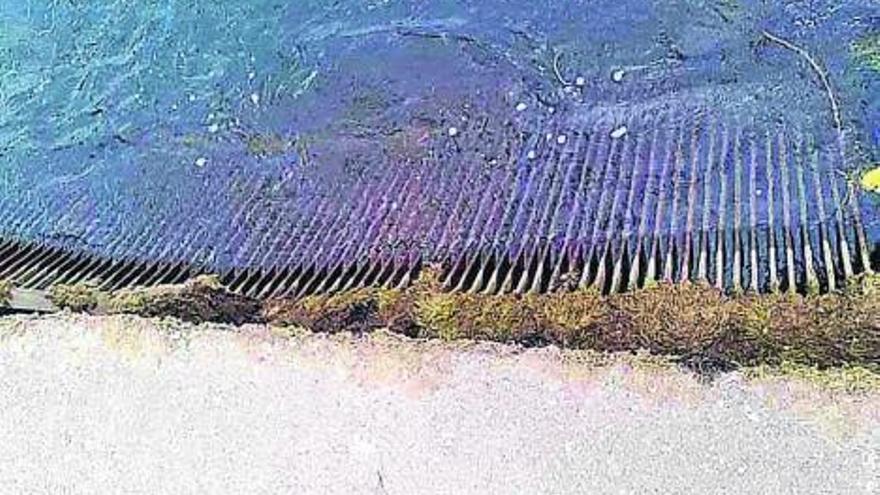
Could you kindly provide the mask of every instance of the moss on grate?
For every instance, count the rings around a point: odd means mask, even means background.
[[[853,45],[853,52],[857,61],[874,70],[880,72],[880,34],[873,34],[856,41]]]
[[[326,333],[350,332],[363,333],[382,328],[412,337],[450,340],[465,339],[537,345],[553,344],[565,348],[612,352],[637,352],[645,349],[653,355],[666,356],[702,371],[749,367],[793,365],[819,368],[860,366],[880,373],[880,276],[866,275],[852,279],[845,290],[823,295],[765,294],[726,295],[711,286],[693,283],[654,285],[627,293],[604,296],[591,289],[535,295],[484,295],[443,291],[438,271],[428,268],[412,286],[401,290],[366,288],[339,294],[310,296],[300,300],[272,300],[262,303],[229,293],[214,277],[201,277],[181,285],[129,290],[108,294],[87,286],[59,286],[52,289],[51,298],[60,307],[102,314],[130,313],[145,316],[170,316],[193,322],[211,321],[237,324],[266,321],[278,326],[290,325]]]
[[[64,285],[64,284],[52,286],[49,291],[48,298],[58,307],[64,309],[68,309],[75,312],[92,312],[100,305],[102,301],[106,301],[108,294],[88,284],[82,283],[78,284]]]
[[[11,298],[11,294],[13,286],[12,283],[7,280],[0,280],[0,307],[8,306],[9,302]]]
[[[49,297],[56,306],[74,311],[83,311],[98,314],[133,314],[146,317],[173,317],[194,323],[213,322],[239,324],[263,322],[262,305],[254,300],[231,293],[223,286],[215,276],[200,276],[180,285],[163,285],[147,288],[127,289],[111,293],[104,292],[87,285],[61,285],[53,287],[50,291]]]
[[[479,295],[441,291],[435,273],[405,290],[362,290],[347,295],[315,296],[299,301],[274,301],[266,319],[277,324],[297,324],[318,331],[361,331],[382,327],[412,336],[449,340],[470,339],[528,344],[554,344],[563,347],[611,352],[647,350],[656,355],[674,356],[678,361],[702,370],[789,364],[823,367],[862,365],[875,370],[880,357],[880,276],[865,276],[852,280],[847,290],[821,295],[774,294],[729,296],[709,286],[698,284],[658,284],[628,293],[604,296],[592,291],[563,292],[540,295]]]

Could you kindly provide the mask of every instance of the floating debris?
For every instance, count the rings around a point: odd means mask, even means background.
[[[567,136],[565,135],[559,135],[557,138],[557,143],[561,145],[565,144],[567,140]]]
[[[585,86],[586,82],[585,78],[582,76],[578,76],[575,81],[575,85],[579,87],[581,87]]]
[[[618,69],[612,72],[612,80],[615,82],[619,83],[623,81],[625,75],[625,71],[622,69]]]
[[[861,182],[863,188],[876,193],[880,193],[880,165],[877,166],[863,175]]]
[[[516,107],[516,111],[521,112],[525,111],[527,108],[527,104],[520,102]]]
[[[195,165],[200,168],[204,167],[207,163],[207,159],[203,157],[201,157],[197,159],[196,158]]]
[[[617,128],[611,132],[610,136],[614,139],[619,139],[625,136],[628,132],[628,130],[626,126],[622,126],[618,128]]]
[[[459,132],[457,128],[453,126],[448,129],[448,133],[449,137],[453,137],[453,138],[457,136]]]

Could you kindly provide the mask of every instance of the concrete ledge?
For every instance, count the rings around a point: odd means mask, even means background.
[[[10,290],[9,299],[5,306],[10,309],[20,311],[38,312],[43,313],[57,312],[60,309],[49,300],[47,291],[14,288]]]

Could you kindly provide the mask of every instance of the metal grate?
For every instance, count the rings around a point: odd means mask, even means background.
[[[9,240],[0,244],[0,279],[11,279],[25,288],[44,289],[52,284],[90,282],[106,289],[179,282],[203,272],[217,272],[234,292],[260,298],[297,297],[374,285],[401,286],[413,279],[424,262],[441,263],[447,288],[462,291],[490,293],[535,293],[563,287],[594,287],[613,292],[640,286],[651,280],[700,280],[730,291],[835,289],[856,273],[870,270],[867,244],[854,192],[840,173],[842,154],[832,141],[821,142],[813,133],[748,119],[742,125],[703,108],[690,109],[645,107],[640,110],[602,109],[549,121],[540,132],[520,136],[508,156],[487,159],[471,151],[487,147],[479,135],[446,144],[420,163],[390,164],[377,180],[356,185],[359,194],[342,202],[329,196],[319,197],[309,216],[295,213],[296,223],[277,217],[259,220],[258,237],[251,236],[249,264],[231,268],[188,260],[183,255],[170,262],[167,253],[184,253],[193,240],[180,231],[172,244],[151,248],[146,257],[98,256],[88,251]],[[262,203],[255,194],[236,217],[258,217]],[[275,231],[270,220],[289,226],[294,230]]]
[[[754,85],[682,89],[666,79],[620,89],[611,81],[594,87],[597,104],[576,103],[553,114],[537,112],[514,119],[489,107],[427,129],[417,126],[406,131],[429,137],[403,156],[376,149],[375,142],[340,135],[338,141],[325,143],[324,154],[299,165],[257,168],[230,146],[229,158],[203,170],[145,168],[143,175],[109,172],[41,190],[36,202],[6,195],[1,201],[0,279],[12,279],[23,287],[42,290],[53,284],[90,282],[106,289],[179,282],[201,273],[216,273],[236,292],[255,297],[299,297],[372,285],[399,286],[411,281],[425,263],[440,263],[448,289],[484,293],[535,293],[566,287],[595,287],[610,292],[626,290],[653,280],[702,280],[729,291],[835,289],[856,273],[870,270],[869,243],[862,224],[858,193],[844,177],[846,146],[827,121],[777,107],[773,89]]]
[[[53,285],[70,284],[87,284],[102,290],[111,291],[134,287],[146,287],[164,284],[178,284],[196,276],[215,271],[182,263],[169,263],[128,260],[117,260],[81,252],[72,252],[62,248],[48,247],[17,240],[0,241],[0,280],[9,280],[18,288],[30,290],[45,291]],[[277,270],[244,269],[221,272],[221,280],[231,291],[254,298],[291,297],[303,296],[312,293],[345,290],[361,287],[379,285],[390,287],[400,287],[408,284],[417,267],[403,267],[363,264],[343,272],[323,273],[305,267]]]
[[[854,193],[840,173],[842,152],[827,143],[819,146],[809,134],[789,131],[782,126],[734,125],[713,117],[709,111],[697,110],[683,114],[663,113],[620,119],[600,119],[587,131],[567,133],[564,146],[538,146],[540,158],[526,168],[525,193],[506,201],[504,226],[490,242],[471,242],[459,256],[452,258],[447,284],[460,290],[487,292],[541,292],[564,284],[598,288],[614,292],[642,285],[649,280],[702,280],[731,291],[748,290],[764,292],[772,290],[834,289],[858,271],[870,271],[867,243]],[[544,136],[550,143],[560,135],[557,130]]]

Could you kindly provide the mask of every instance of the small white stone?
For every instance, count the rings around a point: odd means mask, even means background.
[[[566,143],[567,139],[567,136],[565,135],[559,135],[557,138],[557,143],[561,145]]]
[[[581,87],[585,86],[586,82],[585,78],[582,76],[578,76],[575,80],[575,84],[576,86]]]
[[[199,157],[195,162],[195,165],[200,168],[204,167],[207,163],[207,159],[203,157]]]
[[[459,131],[458,130],[456,127],[450,127],[448,130],[448,135],[451,137],[455,137],[457,136]]]
[[[614,82],[618,82],[618,83],[622,81],[625,75],[625,71],[623,69],[619,69],[612,72],[612,79]]]
[[[521,102],[516,106],[516,110],[519,112],[525,111],[527,109],[527,105],[526,104]]]
[[[260,99],[260,97],[258,93],[254,93],[250,95],[250,99],[253,104],[255,105],[259,105]]]
[[[527,154],[527,158],[530,160],[532,160],[536,158],[536,153],[534,150],[530,150]]]
[[[610,135],[612,139],[618,139],[623,137],[627,134],[628,130],[626,126],[622,126],[612,131]]]

